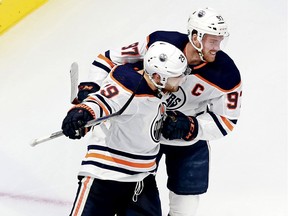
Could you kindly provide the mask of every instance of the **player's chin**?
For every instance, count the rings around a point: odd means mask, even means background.
[[[206,55],[205,58],[206,62],[214,62],[216,58],[216,55],[214,55],[208,54],[210,55]]]
[[[169,92],[177,92],[179,88],[179,86],[169,86],[168,88],[164,88]]]

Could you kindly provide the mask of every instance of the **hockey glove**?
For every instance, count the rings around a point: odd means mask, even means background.
[[[78,86],[78,92],[77,96],[78,98],[78,102],[81,103],[86,97],[87,99],[88,94],[93,93],[99,90],[100,88],[101,87],[97,84],[93,82],[81,82]]]
[[[198,123],[196,118],[191,116],[187,116],[182,113],[178,111],[167,111],[167,117],[164,122],[163,124],[162,133],[163,137],[170,140],[179,139],[183,139],[187,141],[191,141],[192,140],[197,136],[198,132]]]
[[[95,114],[93,110],[89,107],[88,106],[83,104],[79,104],[79,105],[74,106],[67,114],[63,121],[62,126],[63,134],[71,139],[79,139],[85,135],[90,129],[91,128],[88,128],[84,127],[87,122],[95,118]]]

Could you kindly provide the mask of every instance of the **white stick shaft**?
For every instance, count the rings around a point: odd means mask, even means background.
[[[35,139],[29,144],[33,147],[39,144],[53,139],[61,136],[64,135],[62,131],[59,131],[55,132],[51,134],[48,136],[43,137]]]
[[[73,62],[70,69],[70,76],[71,90],[70,101],[72,104],[76,104],[78,103],[77,99],[78,87],[78,83],[79,71],[77,62]]]
[[[64,135],[62,131],[57,131],[47,136],[34,139],[30,144],[33,147],[41,143],[52,140],[53,139],[57,138],[63,135]],[[86,123],[85,127],[91,127],[101,123],[102,122],[106,120],[107,120],[112,117],[116,116],[118,115],[112,114],[107,116],[106,116],[96,119],[89,121]]]

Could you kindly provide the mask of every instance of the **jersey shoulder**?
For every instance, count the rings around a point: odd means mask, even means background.
[[[155,31],[148,36],[148,42],[147,46],[149,47],[152,44],[157,41],[163,41],[172,44],[178,48],[183,51],[186,45],[189,41],[187,34],[185,34],[175,31]]]
[[[234,62],[226,53],[222,51],[218,51],[216,55],[216,57],[215,61],[211,63],[207,63],[206,65],[195,70],[194,73],[198,74],[199,75],[211,83],[226,91],[232,90],[233,89],[241,83],[241,77],[240,72]]]
[[[128,63],[124,65],[120,65],[115,68],[112,74],[112,76],[118,83],[120,85],[133,93],[136,89],[136,95],[140,95],[143,94],[148,95],[152,95],[156,94],[152,90],[148,85],[144,78],[142,78],[142,75],[137,72],[139,70],[143,68],[143,64],[142,62],[139,62],[135,63]]]

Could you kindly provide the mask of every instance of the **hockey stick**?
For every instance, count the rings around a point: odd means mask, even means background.
[[[70,96],[70,102],[73,104],[77,104],[79,103],[77,98],[78,88],[79,70],[78,64],[77,62],[73,62],[71,65],[69,73],[70,77],[70,89],[71,87]],[[32,146],[34,146],[42,142],[44,142],[54,138],[59,137],[63,135],[62,131],[57,131],[59,132],[52,133],[51,135],[36,139],[35,139],[29,144]]]
[[[73,62],[71,66],[70,73],[71,92],[70,93],[70,102],[73,104],[77,104],[79,103],[77,98],[78,88],[78,82],[79,72],[79,68],[77,62]]]
[[[95,126],[113,117],[121,115],[124,112],[131,102],[136,94],[137,91],[143,79],[144,75],[145,72],[142,73],[141,78],[136,88],[133,92],[132,94],[125,104],[116,112],[106,116],[100,117],[98,118],[87,122],[84,127],[90,127]],[[54,139],[63,135],[63,131],[57,131],[47,136],[39,138],[34,139],[30,144],[33,147],[41,143]]]

